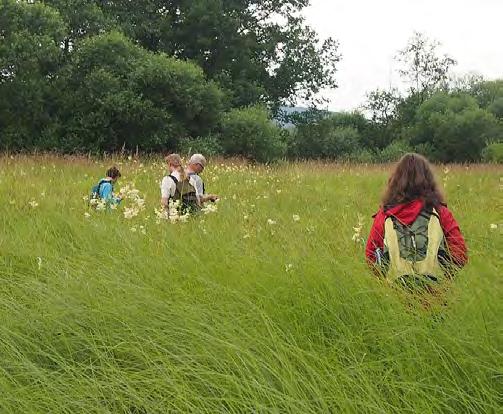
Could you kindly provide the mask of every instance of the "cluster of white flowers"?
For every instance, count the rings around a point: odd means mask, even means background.
[[[146,229],[144,225],[139,225],[138,227],[136,226],[132,226],[130,229],[131,232],[136,233],[137,231],[143,234],[144,235],[146,235]]]
[[[130,202],[130,206],[124,207],[123,213],[125,219],[131,219],[139,215],[139,213],[145,210],[145,200],[141,196],[139,190],[135,189],[133,184],[128,184],[121,188],[119,193],[122,200]]]
[[[180,214],[180,200],[170,201],[168,209],[160,209],[162,210],[155,209],[155,212],[157,219],[158,224],[162,220],[168,220],[172,223],[181,222],[186,222],[190,215],[187,211],[185,214]]]
[[[106,209],[107,205],[106,201],[103,199],[92,199],[91,201],[91,205],[95,207],[97,211],[103,211]]]
[[[363,237],[361,235],[362,230],[363,226],[363,218],[359,213],[358,215],[358,223],[354,228],[353,226],[354,233],[352,237],[352,241],[356,243],[363,243],[364,241]]]
[[[207,203],[202,207],[201,211],[205,214],[208,214],[216,212],[218,210],[217,205],[216,203]]]

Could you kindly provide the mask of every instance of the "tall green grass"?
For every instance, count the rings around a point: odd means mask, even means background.
[[[131,182],[145,195],[146,209],[130,221],[120,211],[98,212],[89,210],[83,198],[109,165],[105,162],[45,157],[2,157],[0,163],[0,413],[164,413],[173,412],[288,413],[503,413],[503,243],[502,168],[481,166],[438,168],[438,179],[445,184],[449,205],[460,224],[470,249],[470,261],[446,296],[447,306],[432,311],[408,306],[403,296],[372,276],[364,262],[364,243],[352,241],[353,229],[362,217],[362,237],[366,237],[390,168],[310,163],[259,167],[214,161],[204,173],[208,189],[223,196],[216,212],[182,223],[157,222],[154,209],[159,204],[159,182],[165,172],[161,160],[119,161],[123,176],[118,186]]]

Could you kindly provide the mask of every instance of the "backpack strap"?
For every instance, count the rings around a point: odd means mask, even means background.
[[[171,196],[171,194],[168,198],[168,203],[170,199],[171,200],[174,200],[177,192],[178,179],[172,175],[171,174],[166,177],[168,177],[174,182],[175,186],[175,192],[174,196]]]
[[[105,183],[109,182],[108,180],[102,179],[98,182],[98,183],[96,187],[95,186],[96,190],[96,194],[99,196],[100,196],[101,186]]]

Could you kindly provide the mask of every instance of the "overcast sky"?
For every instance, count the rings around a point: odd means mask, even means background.
[[[309,24],[324,38],[331,36],[339,41],[343,60],[339,63],[337,80],[340,88],[323,93],[330,100],[329,109],[333,110],[352,109],[360,105],[365,99],[365,93],[378,87],[387,88],[390,84],[400,86],[396,70],[397,66],[393,59],[398,49],[402,49],[416,30],[442,43],[441,51],[455,58],[459,63],[454,69],[456,73],[476,72],[488,78],[503,77],[503,0],[311,0],[311,5],[304,13]]]

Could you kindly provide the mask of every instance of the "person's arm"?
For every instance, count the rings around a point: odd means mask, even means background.
[[[107,202],[105,203],[112,204],[118,204],[121,202],[122,198],[117,196],[114,196],[113,191],[113,185],[109,182],[105,183],[103,183],[101,187],[101,198]]]
[[[442,227],[447,244],[448,252],[453,263],[459,267],[463,267],[468,261],[467,249],[466,244],[458,224],[447,207],[441,207],[439,210],[439,218],[441,226]]]
[[[195,188],[196,190],[196,194],[200,205],[208,201],[216,201],[218,198],[218,196],[211,194],[204,194],[204,187],[202,179],[198,176],[192,176],[191,179],[192,184]]]
[[[377,248],[384,249],[384,227],[385,215],[383,211],[379,210],[377,214],[374,217],[374,221],[367,241],[365,254],[367,262],[373,269],[375,265],[376,259],[375,252]]]
[[[217,195],[211,194],[205,194],[199,198],[201,204],[206,202],[209,201],[214,201],[218,200],[219,197]]]

